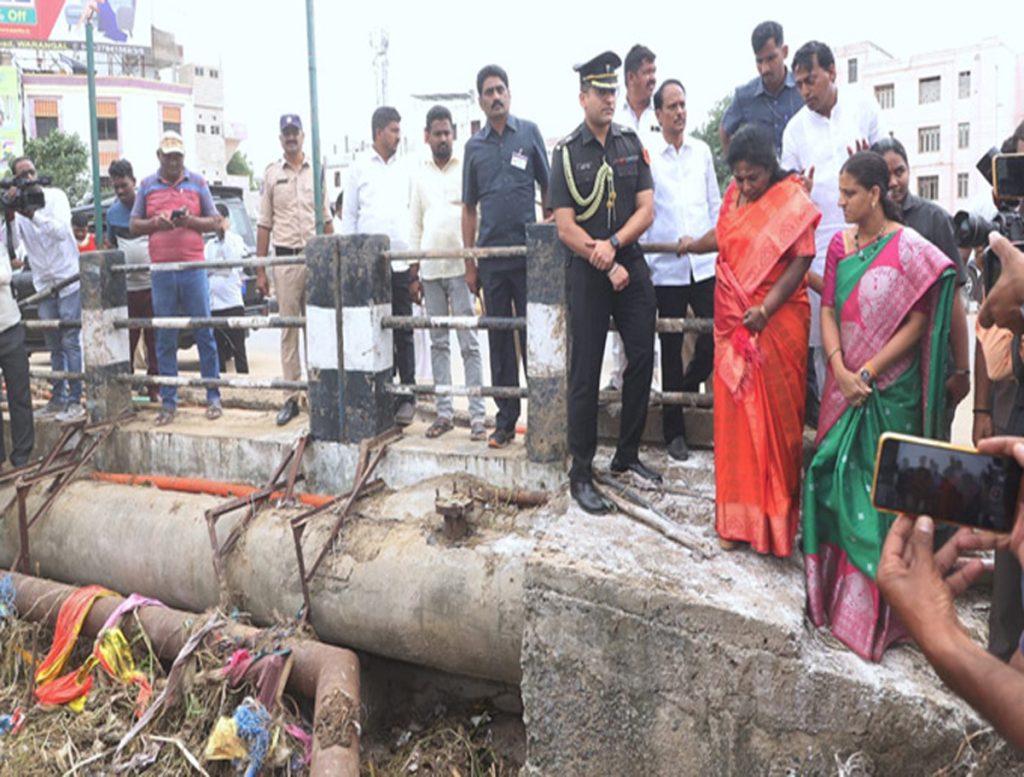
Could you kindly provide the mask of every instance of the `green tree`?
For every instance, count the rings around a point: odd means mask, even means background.
[[[245,176],[248,178],[250,190],[255,190],[254,179],[254,175],[250,161],[247,156],[239,150],[236,150],[227,165],[226,172],[230,175]]]
[[[707,143],[710,148],[714,162],[716,175],[720,190],[724,192],[725,187],[732,173],[728,168],[722,148],[719,130],[723,116],[731,101],[731,95],[727,95],[718,101],[709,111],[706,121],[691,134]]]
[[[25,146],[25,155],[31,158],[39,174],[50,177],[54,187],[64,191],[72,205],[77,204],[89,188],[89,155],[85,145],[77,133],[67,134],[58,130],[54,130],[45,137],[28,140]]]

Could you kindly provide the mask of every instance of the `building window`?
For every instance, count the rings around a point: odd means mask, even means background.
[[[918,133],[918,152],[923,153],[936,152],[940,150],[940,126],[920,127]]]
[[[941,100],[941,78],[937,76],[936,77],[924,78],[919,80],[919,103],[922,104],[938,102]]]
[[[210,125],[210,135],[221,135],[221,129],[219,125]]]
[[[875,97],[881,109],[891,109],[895,107],[895,91],[894,84],[886,84],[875,87]]]
[[[201,66],[196,66],[195,69],[195,75],[198,76],[204,76],[205,72],[204,73],[204,68]]]
[[[163,132],[174,131],[180,134],[182,126],[181,110],[181,106],[163,105],[161,108],[161,120]]]
[[[918,190],[918,196],[928,200],[934,201],[938,199],[939,180],[937,176],[922,176],[917,178]]]
[[[970,142],[970,126],[969,122],[962,122],[958,124],[958,149],[965,149],[969,148]]]
[[[857,58],[850,58],[848,61],[848,83],[856,83],[858,79],[858,62]]]
[[[971,71],[960,71],[958,75],[958,97],[961,99],[970,98],[971,82]]]
[[[341,177],[341,171],[335,171],[334,176],[334,185],[336,188],[340,188],[342,184]]]
[[[957,173],[957,195],[958,199],[965,199],[969,197],[969,174],[965,173]]]
[[[216,69],[210,69],[209,74],[210,78],[214,79],[219,78],[219,71]]]
[[[36,99],[34,102],[34,112],[35,134],[36,138],[45,138],[52,132],[59,128],[59,102],[55,99]]]
[[[206,132],[206,126],[203,124],[197,124],[196,129],[197,134],[205,134]]]
[[[118,135],[117,102],[108,100],[97,100],[96,111],[97,109],[97,126],[98,140],[102,141],[104,140],[117,141]]]

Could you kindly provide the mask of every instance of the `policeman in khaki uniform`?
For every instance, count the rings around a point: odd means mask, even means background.
[[[647,264],[637,242],[653,221],[653,187],[649,159],[635,131],[614,123],[619,56],[606,52],[575,68],[580,77],[580,101],[586,120],[556,146],[553,152],[549,200],[561,240],[574,254],[569,267],[570,323],[572,341],[568,401],[571,494],[583,509],[594,514],[608,512],[614,507],[597,492],[592,483],[592,460],[596,449],[599,382],[609,317],[613,317],[624,342],[627,364],[623,380],[622,412],[618,446],[610,468],[615,472],[631,471],[643,478],[660,482],[661,475],[639,462],[638,451],[647,413],[653,364],[656,302]]]
[[[264,173],[263,188],[257,232],[257,257],[268,256],[271,238],[276,256],[301,255],[308,240],[316,235],[313,168],[312,160],[304,156],[303,148],[304,135],[300,116],[285,113],[280,119],[280,140],[284,154],[283,158],[268,165]],[[304,264],[273,267],[275,292],[278,300],[279,314],[283,316],[305,316],[306,268]],[[301,380],[301,366],[299,354],[299,329],[285,327],[281,332],[281,357],[284,380],[295,381]],[[289,392],[277,417],[277,425],[284,425],[299,414],[299,392]],[[265,269],[257,267],[257,285],[265,297],[270,293]],[[324,210],[324,233],[333,234],[333,225],[325,201]]]

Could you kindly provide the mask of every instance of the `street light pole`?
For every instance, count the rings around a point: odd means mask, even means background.
[[[100,164],[98,144],[98,126],[95,75],[95,64],[92,20],[90,18],[85,25],[87,60],[87,73],[90,125],[90,136],[92,168],[92,182],[95,230],[95,234],[97,249],[102,249],[103,241],[103,216],[100,185]]]
[[[315,215],[316,231],[318,235],[324,234],[324,224],[323,211],[324,197],[320,148],[320,140],[318,110],[318,101],[314,14],[314,0],[306,0],[307,39],[311,117]]]

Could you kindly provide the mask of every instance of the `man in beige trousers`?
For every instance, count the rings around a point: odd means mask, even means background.
[[[257,234],[257,256],[267,257],[272,238],[275,256],[301,255],[308,240],[316,234],[315,217],[313,163],[303,152],[304,134],[300,116],[285,113],[280,120],[280,140],[284,154],[283,158],[268,165],[265,171]],[[273,267],[274,283],[280,316],[305,316],[306,266],[302,264]],[[281,331],[281,358],[284,380],[292,381],[301,380],[301,366],[299,352],[299,329],[284,327]],[[277,417],[277,424],[282,427],[299,414],[300,391],[287,392],[284,403]],[[257,268],[257,285],[265,297],[270,293],[265,268]],[[333,234],[333,224],[325,203],[324,208],[324,233]]]

